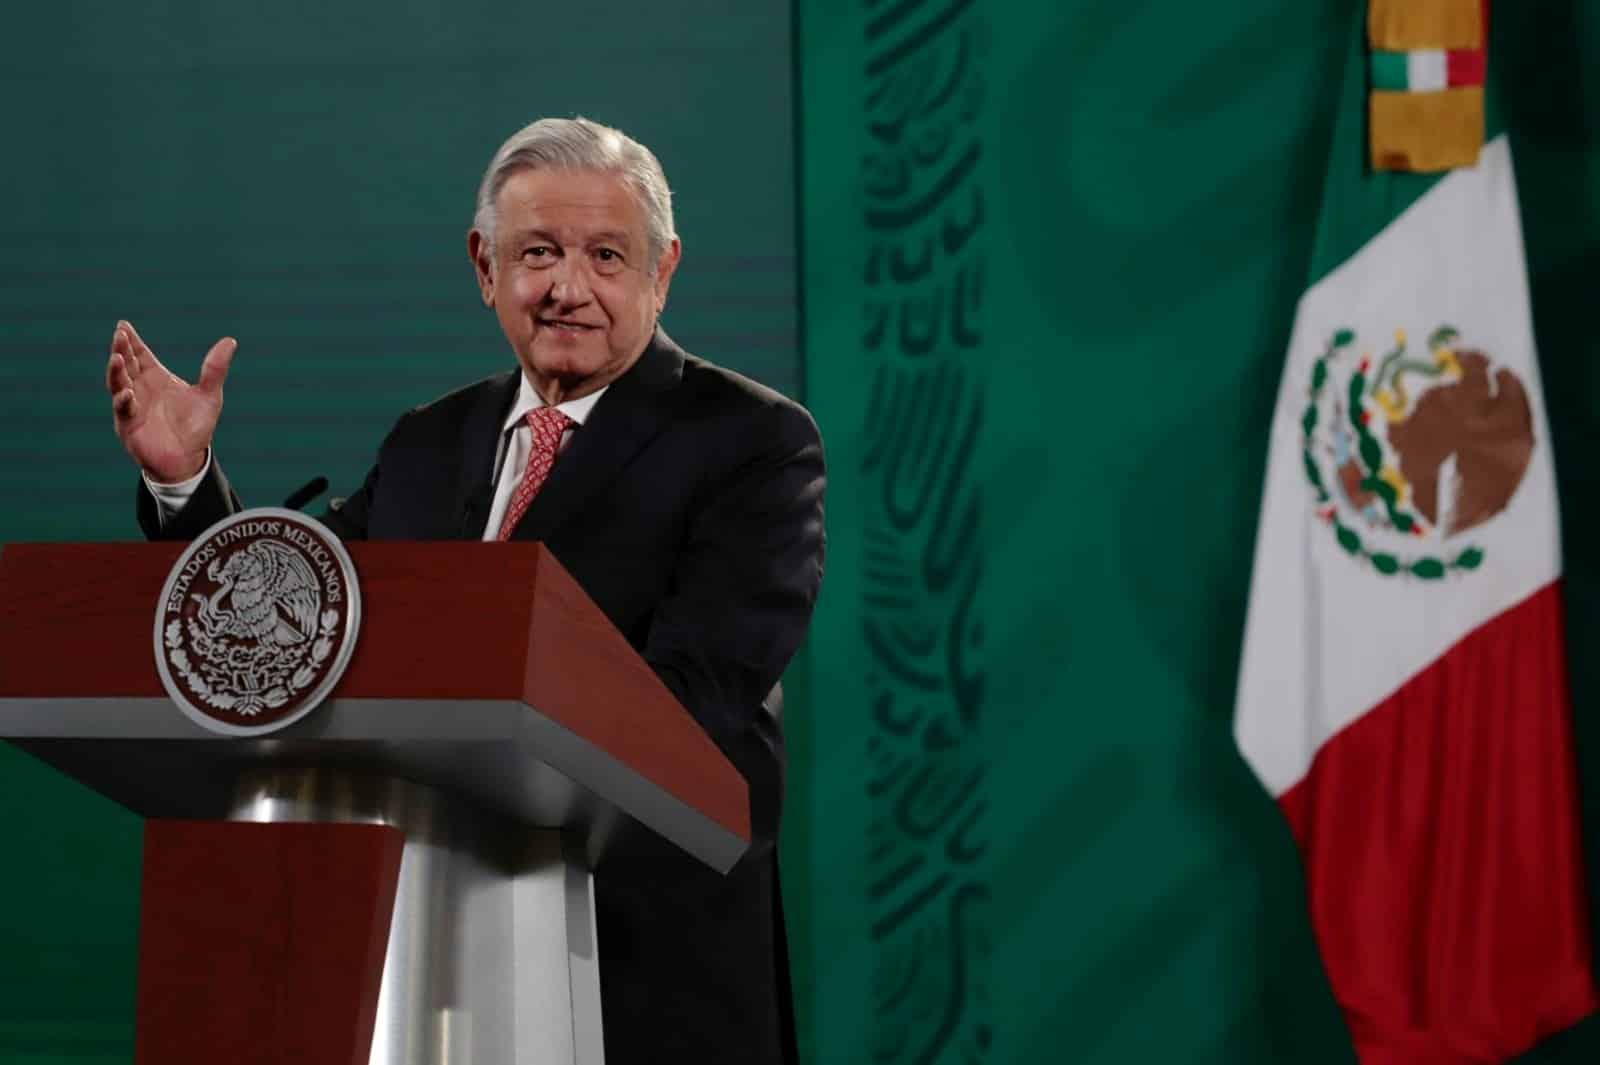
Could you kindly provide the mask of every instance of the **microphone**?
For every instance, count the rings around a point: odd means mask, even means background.
[[[298,510],[324,492],[330,486],[327,478],[319,475],[292,493],[285,501],[283,505],[284,509]]]

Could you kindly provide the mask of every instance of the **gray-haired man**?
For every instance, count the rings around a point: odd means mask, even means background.
[[[652,856],[602,866],[595,876],[607,1061],[761,1063],[793,1059],[790,1001],[773,848],[782,784],[782,741],[776,718],[762,704],[803,636],[821,579],[823,462],[816,426],[802,408],[766,388],[682,352],[657,326],[680,255],[667,183],[652,153],[615,130],[584,120],[545,119],[516,132],[496,153],[482,181],[467,243],[482,299],[495,313],[519,368],[474,384],[404,414],[384,442],[363,486],[323,519],[347,539],[538,539],[544,541],[749,780],[757,845],[725,879],[664,845]],[[235,341],[225,338],[212,347],[193,386],[169,372],[125,321],[114,332],[106,376],[118,439],[143,472],[139,518],[149,536],[188,539],[240,505],[210,450]]]

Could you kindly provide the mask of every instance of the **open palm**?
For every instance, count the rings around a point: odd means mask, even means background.
[[[218,340],[205,355],[198,381],[192,385],[165,368],[129,322],[122,321],[114,329],[106,375],[106,387],[111,396],[115,432],[132,459],[156,481],[175,484],[201,471],[222,408],[224,380],[237,344],[231,337]]]

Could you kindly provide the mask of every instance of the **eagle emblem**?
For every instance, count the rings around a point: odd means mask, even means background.
[[[358,604],[353,567],[338,540],[317,522],[291,511],[256,510],[243,512],[218,524],[194,542],[171,572],[157,617],[157,661],[168,691],[189,716],[221,731],[255,733],[281,727],[310,710],[335,683],[352,649]]]
[[[1412,354],[1404,331],[1397,331],[1387,351],[1357,351],[1356,333],[1348,329],[1337,330],[1313,364],[1307,404],[1301,417],[1303,464],[1315,511],[1344,553],[1364,561],[1379,573],[1435,580],[1478,568],[1485,555],[1471,533],[1502,512],[1510,503],[1529,466],[1535,444],[1532,411],[1524,384],[1511,369],[1496,365],[1490,354],[1465,347],[1456,328],[1442,324],[1427,337],[1427,354]]]

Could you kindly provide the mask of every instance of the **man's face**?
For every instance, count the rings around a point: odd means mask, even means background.
[[[503,332],[536,390],[549,404],[580,397],[608,384],[632,366],[648,344],[680,254],[676,239],[651,268],[643,208],[622,178],[609,172],[553,170],[522,170],[510,176],[499,192],[495,243],[492,249],[476,229],[467,240],[485,304],[493,308]]]

